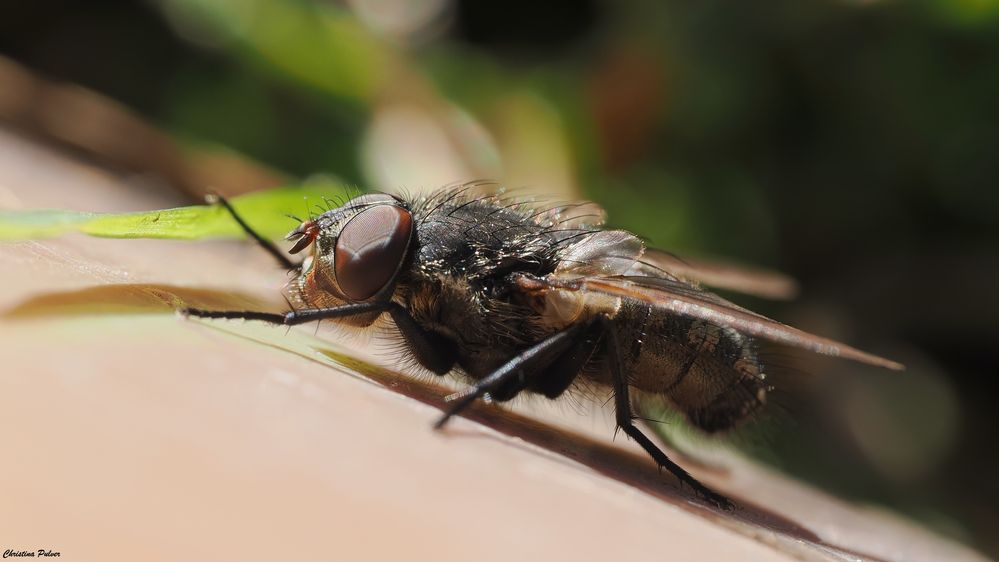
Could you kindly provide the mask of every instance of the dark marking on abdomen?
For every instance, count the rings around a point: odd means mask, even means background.
[[[730,328],[724,328],[708,322],[672,314],[637,301],[625,301],[615,320],[619,342],[630,342],[622,359],[630,384],[640,391],[665,398],[688,417],[691,423],[704,431],[713,432],[731,429],[759,409],[765,402],[766,386],[763,380],[762,366],[757,357],[750,338]]]

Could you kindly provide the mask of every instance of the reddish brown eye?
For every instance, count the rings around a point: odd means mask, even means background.
[[[347,222],[337,239],[334,257],[334,271],[337,284],[344,296],[355,301],[361,301],[374,296],[392,281],[404,258],[412,232],[412,218],[407,210],[391,205],[377,205],[362,211]]]

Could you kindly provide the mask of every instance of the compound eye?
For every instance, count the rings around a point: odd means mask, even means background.
[[[337,240],[334,255],[334,272],[337,285],[344,296],[353,301],[362,301],[375,295],[392,282],[404,259],[412,233],[412,216],[407,210],[393,205],[377,205],[361,211],[344,225]]]

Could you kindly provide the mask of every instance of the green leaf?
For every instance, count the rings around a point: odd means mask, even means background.
[[[225,209],[217,205],[199,205],[171,209],[132,213],[108,214],[55,210],[0,211],[0,240],[17,240],[51,238],[70,232],[82,232],[92,236],[118,238],[196,239],[207,238],[239,238],[246,235]],[[229,200],[246,222],[265,237],[274,239],[282,237],[298,225],[289,215],[304,217],[329,208],[327,201],[343,201],[349,196],[346,186],[325,184],[320,186],[286,187],[240,196]]]

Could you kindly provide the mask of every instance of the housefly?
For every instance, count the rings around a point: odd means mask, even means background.
[[[630,232],[600,228],[602,212],[590,204],[544,206],[479,192],[480,184],[466,184],[414,199],[385,194],[365,194],[303,222],[287,236],[293,255],[309,250],[299,265],[251,229],[222,198],[220,202],[243,228],[296,276],[288,286],[294,309],[284,314],[249,311],[186,310],[187,315],[208,318],[248,319],[288,325],[331,319],[363,328],[388,315],[417,364],[440,376],[455,372],[471,383],[436,424],[438,428],[479,398],[505,402],[526,391],[554,400],[574,386],[611,391],[617,426],[663,467],[715,505],[730,506],[729,500],[700,483],[674,462],[634,424],[633,399],[644,394],[663,399],[704,433],[732,429],[764,406],[770,389],[765,379],[768,367],[756,351],[758,342],[772,342],[897,370],[901,365],[837,342],[798,330],[740,307],[701,288],[701,284],[775,297],[794,289],[783,277],[754,271],[694,264],[648,248]]]

